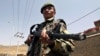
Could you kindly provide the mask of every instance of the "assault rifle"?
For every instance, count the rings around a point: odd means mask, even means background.
[[[62,39],[60,38],[65,39],[72,39],[77,41],[84,40],[86,39],[86,35],[84,34],[64,34],[56,33],[49,31],[47,31],[47,33],[51,40],[52,39]],[[36,32],[38,31],[34,31],[33,34],[34,35],[38,38],[36,39],[39,39],[41,32],[42,31]]]
[[[51,31],[47,31],[47,33],[50,38],[51,39],[55,40],[56,39],[62,39],[60,38],[65,39],[72,39],[78,41],[85,40],[86,39],[86,35],[82,34],[60,34],[59,31],[61,25],[59,24],[58,24],[55,29]],[[32,35],[33,33],[34,37],[32,40],[31,47],[30,45],[30,50],[27,52],[29,53],[28,56],[38,56],[36,55],[41,56],[39,54],[41,51],[41,42],[39,42],[39,39],[41,35],[41,30],[37,31],[32,31],[33,28],[35,28],[35,24],[31,29],[30,33],[31,32]],[[35,47],[38,46],[37,48]],[[41,26],[40,28],[42,28]],[[39,51],[36,51],[37,50]]]
[[[50,39],[54,39],[52,40],[57,39],[61,39],[59,38],[66,39],[71,39],[79,41],[81,40],[85,40],[86,39],[86,35],[82,34],[65,34],[55,33],[48,31],[47,34],[49,35]],[[40,53],[41,49],[39,48],[38,47],[41,47],[41,43],[42,42],[38,42],[39,40],[39,36],[40,38],[41,31],[34,31],[33,34],[35,37],[32,42],[31,44],[30,51],[27,53],[31,53],[27,56],[35,56],[38,54],[35,55],[34,51],[35,53],[35,50],[37,50],[35,47],[35,45],[40,44],[40,45],[36,48],[38,48],[38,51],[37,53]]]

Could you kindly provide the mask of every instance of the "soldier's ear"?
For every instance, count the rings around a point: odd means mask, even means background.
[[[54,9],[54,14],[56,14],[56,11]]]
[[[56,10],[55,13],[56,15]]]
[[[54,12],[56,15],[56,9],[54,7]]]

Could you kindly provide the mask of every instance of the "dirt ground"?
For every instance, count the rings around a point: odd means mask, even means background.
[[[22,55],[22,54],[25,55],[27,50],[27,46],[25,45],[21,45],[20,47],[19,45],[18,52],[17,51],[17,46],[9,46],[11,47],[7,46],[0,46],[0,56],[8,56],[6,55],[11,56],[16,56],[17,54]]]
[[[71,55],[72,56],[100,56],[100,35],[98,36],[89,38],[83,41],[79,41],[75,42],[76,47],[75,50]]]

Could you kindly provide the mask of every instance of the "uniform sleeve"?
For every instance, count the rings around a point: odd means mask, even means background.
[[[56,50],[62,50],[62,48],[68,45],[70,47],[69,50],[72,51],[73,51],[75,47],[74,43],[72,39],[57,39],[55,40],[54,41],[54,47],[52,47]],[[69,32],[68,32],[66,27],[67,27],[65,23],[61,22],[60,25],[61,25],[60,29],[60,33],[63,34],[69,34]],[[64,42],[65,46],[61,44],[63,44]],[[67,38],[67,37],[66,36],[66,38]],[[67,49],[67,48],[66,47],[66,49]]]
[[[60,24],[61,26],[60,28],[60,32],[65,34],[69,34],[69,32],[68,32],[66,24],[65,25],[62,21]]]

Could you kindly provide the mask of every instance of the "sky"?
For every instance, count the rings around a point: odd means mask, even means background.
[[[55,5],[56,10],[56,14],[55,18],[57,19],[61,19],[65,20],[65,21],[68,26],[67,25],[67,30],[71,33],[77,33],[82,32],[90,28],[91,28],[95,27],[94,22],[94,21],[99,20],[100,20],[100,0],[0,0],[0,45],[15,45],[24,44],[25,39],[26,40],[29,33],[29,31],[30,27],[34,24],[40,23],[44,21],[44,19],[41,13],[40,14],[40,10],[43,5],[44,4],[48,2],[50,2]],[[20,33],[24,33],[21,35],[25,38],[20,38],[17,36],[15,35],[20,35]],[[76,21],[77,20],[79,21]],[[77,22],[74,22],[75,21]]]

